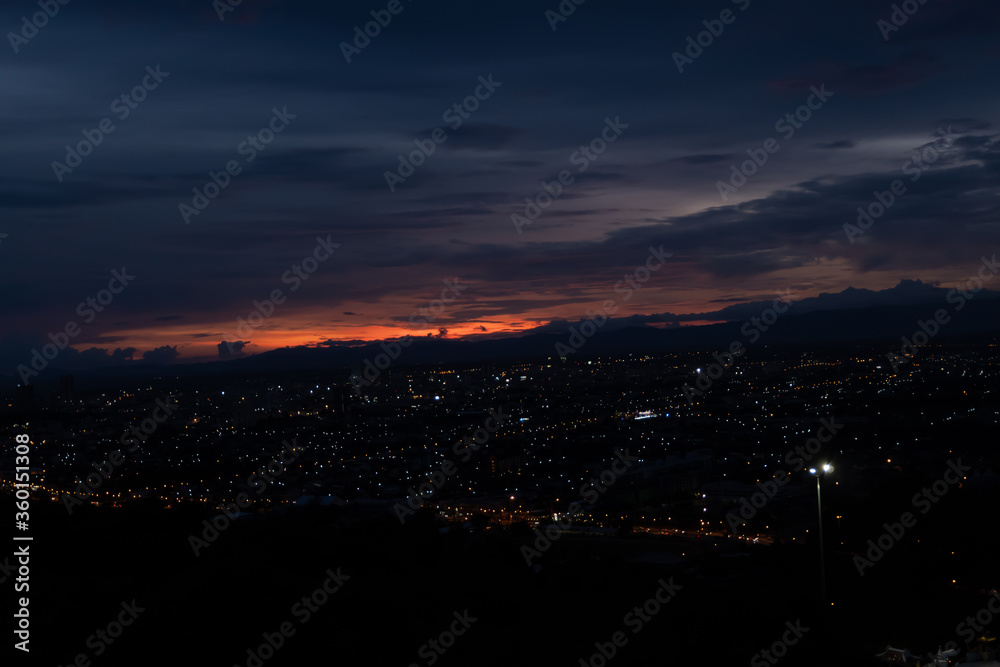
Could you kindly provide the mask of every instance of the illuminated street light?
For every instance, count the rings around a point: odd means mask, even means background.
[[[833,466],[828,463],[822,465],[820,470],[813,468],[809,469],[810,474],[816,477],[817,491],[817,503],[819,535],[820,561],[821,587],[821,596],[822,608],[827,607],[826,579],[825,574],[825,559],[823,535],[823,522],[821,504],[821,480],[824,475],[833,471]]]

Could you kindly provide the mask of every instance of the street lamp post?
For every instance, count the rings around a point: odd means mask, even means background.
[[[821,598],[822,608],[825,609],[827,605],[826,576],[825,573],[825,553],[823,535],[823,523],[821,499],[821,480],[824,474],[828,473],[833,471],[833,466],[829,464],[824,464],[820,469],[810,468],[809,473],[816,477],[817,493],[818,523],[820,558]]]

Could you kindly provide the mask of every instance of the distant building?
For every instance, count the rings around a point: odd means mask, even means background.
[[[884,663],[898,665],[917,665],[920,661],[918,657],[911,654],[908,650],[895,648],[887,645],[886,649],[882,652],[875,655]]]

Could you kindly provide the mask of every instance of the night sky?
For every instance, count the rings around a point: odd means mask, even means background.
[[[994,1],[927,0],[895,30],[892,3],[855,0],[816,3],[752,0],[682,3],[586,1],[557,22],[558,2],[401,0],[392,15],[383,1],[319,3],[246,0],[222,13],[210,0],[141,3],[71,0],[26,40],[22,18],[40,11],[37,2],[3,2],[0,18],[7,42],[1,66],[4,85],[0,247],[5,299],[0,320],[0,372],[7,375],[71,321],[81,328],[58,365],[80,369],[114,363],[206,361],[283,347],[381,339],[403,335],[496,336],[578,319],[615,294],[615,283],[647,261],[650,246],[673,254],[617,314],[662,324],[664,313],[687,316],[685,325],[719,320],[713,311],[790,290],[800,298],[853,287],[884,291],[907,279],[948,285],[968,276],[997,249],[1000,163],[998,88],[1000,10]],[[845,229],[898,178],[905,189],[883,215],[853,240]],[[519,233],[512,218],[565,170],[573,181]],[[431,325],[415,331],[409,317],[457,279],[465,287]],[[135,278],[94,317],[77,308],[123,269]],[[197,215],[183,211],[229,164],[239,171]],[[284,300],[250,335],[238,323],[277,289]],[[768,160],[723,200],[719,184],[755,154]],[[392,20],[362,49],[345,48],[376,11]],[[418,145],[435,147],[404,180],[386,179]],[[340,246],[296,281],[292,267],[314,255],[319,239]],[[85,133],[101,142],[77,162],[66,150],[85,141]],[[581,150],[603,134],[613,140],[591,159]],[[268,125],[277,131],[259,149],[246,141]]]

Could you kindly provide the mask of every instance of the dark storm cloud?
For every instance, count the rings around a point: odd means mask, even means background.
[[[897,58],[884,64],[869,64],[855,65],[844,63],[819,63],[806,68],[800,76],[775,81],[771,84],[776,90],[790,91],[807,91],[809,87],[818,83],[825,83],[832,91],[843,91],[850,94],[871,94],[884,93],[894,89],[922,82],[944,69],[936,57],[926,52],[914,52]]]
[[[481,206],[477,207],[462,207],[439,209],[430,209],[406,211],[401,214],[412,220],[425,219],[431,220],[443,218],[458,217],[463,218],[473,216],[489,215],[495,212],[493,208],[486,206]],[[437,226],[444,226],[443,222]]]
[[[608,220],[621,211],[621,209],[613,208],[615,209],[576,209],[549,211],[546,212],[546,217],[550,218],[569,217],[579,219],[589,216],[607,216],[603,219]]]
[[[778,292],[763,299],[746,302],[713,311],[681,314],[668,312],[622,317],[609,317],[600,329],[605,332],[626,328],[661,324],[669,328],[679,328],[685,323],[708,322],[732,322],[749,321],[774,305],[777,298],[782,298],[794,304],[796,314],[830,311],[914,305],[933,307],[945,300],[949,289],[916,280],[903,280],[891,288],[877,291],[867,290],[847,290],[834,294],[824,293],[816,297],[801,298],[790,289]],[[563,333],[590,320],[584,318],[574,321],[558,318],[549,322],[530,329],[527,333]],[[1000,293],[992,290],[983,290],[979,297],[993,299],[1000,298]]]
[[[227,360],[240,358],[246,356],[245,347],[251,343],[248,341],[223,341],[217,344],[218,360]]]
[[[944,118],[934,122],[935,126],[946,127],[952,127],[955,132],[962,134],[970,133],[975,131],[986,130],[992,127],[992,123],[984,120],[973,118]]]
[[[599,183],[619,183],[628,181],[632,181],[634,177],[622,172],[592,171],[588,171],[581,174],[576,177],[576,182],[585,184],[590,182]]]
[[[25,208],[34,209],[66,208],[116,203],[128,200],[144,200],[173,191],[172,187],[165,182],[158,186],[141,184],[135,179],[124,177],[114,182],[93,183],[95,182],[65,183],[59,184],[53,178],[52,183],[24,180],[9,182],[0,187],[0,207],[15,209]]]
[[[674,158],[674,161],[692,165],[706,165],[723,164],[731,161],[736,157],[731,154],[697,154],[695,155],[690,155]]]
[[[756,281],[782,269],[806,269],[822,261],[848,261],[860,280],[869,272],[910,272],[960,264],[995,242],[997,154],[987,130],[998,121],[990,60],[997,11],[985,2],[928,3],[885,43],[874,22],[891,8],[862,2],[810,5],[784,0],[753,4],[681,75],[671,57],[718,9],[694,3],[583,4],[554,32],[537,2],[410,4],[348,64],[339,47],[377,6],[358,0],[325,4],[246,0],[219,20],[210,1],[192,0],[152,3],[97,0],[68,6],[4,64],[6,105],[0,110],[8,159],[1,165],[0,273],[14,285],[4,306],[5,341],[39,342],[74,316],[75,304],[105,286],[111,267],[132,266],[139,277],[79,339],[92,349],[65,355],[99,365],[132,358],[104,348],[112,341],[158,361],[210,340],[227,340],[255,301],[282,287],[284,273],[311,253],[320,234],[344,245],[283,304],[273,326],[302,331],[308,318],[328,325],[331,313],[351,313],[351,327],[400,321],[399,303],[425,305],[448,276],[476,282],[476,292],[446,314],[452,336],[467,320],[503,329],[503,318],[582,304],[643,261],[650,245],[677,253],[659,275],[664,284],[686,285],[695,273],[720,290],[705,297],[746,298],[764,291]],[[775,154],[729,205],[719,206],[715,181],[774,132],[774,121],[804,102],[810,86],[825,84],[838,95]],[[854,246],[842,228],[900,173],[901,165],[937,125],[951,125],[960,138]],[[50,165],[110,113],[109,103],[141,81],[143,67],[159,63],[172,74],[59,184]],[[504,84],[391,193],[384,178],[443,115],[490,73]],[[575,178],[522,236],[514,232],[509,218],[564,168]],[[630,127],[581,174],[570,157],[619,115]],[[188,226],[177,212],[232,159],[242,167]],[[237,148],[285,105],[297,117],[248,163]],[[128,339],[140,322],[154,333],[178,330],[176,341]],[[25,8],[8,4],[0,10],[0,26],[16,29]],[[218,355],[247,354],[244,342],[220,344]]]
[[[456,304],[450,307],[438,317],[438,321],[458,323],[465,321],[480,321],[504,315],[515,315],[542,304],[548,307],[589,303],[594,297],[584,294],[582,290],[578,290],[580,296],[566,296],[566,292],[570,292],[574,290],[565,290],[557,297],[540,300],[522,299],[510,296],[496,300],[484,300],[470,305]],[[409,314],[400,315],[391,318],[400,323],[409,323]],[[492,290],[482,292],[483,297],[494,298],[496,294],[491,294]],[[424,306],[427,304],[413,304],[417,306]]]
[[[818,148],[832,150],[847,149],[854,148],[856,145],[854,141],[848,140],[838,140],[833,142],[814,144]]]
[[[439,206],[453,204],[465,204],[473,202],[483,204],[504,204],[510,200],[510,194],[502,192],[461,192],[457,193],[445,193],[429,195],[420,197],[418,201],[422,204],[431,204]],[[521,165],[524,166],[535,166],[533,165]]]
[[[149,363],[162,364],[171,363],[177,359],[180,353],[176,346],[163,346],[144,352],[142,355],[143,360]]]
[[[519,129],[496,124],[478,124],[470,122],[462,125],[459,129],[450,132],[447,140],[442,146],[447,149],[462,150],[494,151],[510,147],[523,132]]]
[[[529,168],[541,166],[545,163],[535,160],[501,160],[496,163],[502,167],[525,168]]]
[[[667,218],[655,224],[609,231],[604,241],[532,244],[518,249],[520,271],[514,276],[506,270],[505,256],[513,252],[508,248],[486,245],[455,255],[449,262],[466,276],[490,282],[537,280],[559,281],[577,266],[595,266],[608,275],[639,263],[647,246],[661,246],[676,253],[675,263],[690,263],[707,272],[723,278],[758,275],[785,268],[807,266],[821,257],[849,259],[863,272],[888,265],[905,271],[923,268],[929,260],[937,267],[956,261],[974,261],[980,247],[990,247],[1000,240],[1000,231],[995,224],[1000,208],[991,192],[1000,173],[1000,143],[987,136],[956,137],[952,151],[916,180],[901,171],[908,154],[901,155],[898,170],[843,177],[829,177],[802,182],[766,197],[730,206],[715,207],[683,217]],[[872,228],[864,245],[850,245],[843,226],[857,222],[857,208],[874,202],[872,192],[886,190],[894,179],[902,179],[909,189]],[[953,220],[963,220],[963,225],[955,227]],[[886,254],[886,246],[896,251]]]
[[[842,257],[855,261],[862,272],[887,265],[903,269],[921,269],[933,254],[936,267],[964,258],[972,262],[980,248],[994,246],[1000,239],[1000,230],[995,225],[1000,206],[992,192],[1000,172],[1000,146],[995,137],[969,136],[956,138],[954,150],[937,165],[915,177],[898,171],[804,181],[789,189],[733,206],[716,207],[686,217],[666,219],[659,225],[615,231],[609,234],[609,244],[627,246],[662,244],[717,276],[753,275],[783,268],[806,265],[820,257]],[[842,226],[856,222],[858,207],[870,205],[875,191],[884,191],[898,178],[909,188],[871,229],[861,247],[850,246]],[[890,255],[884,251],[888,246],[895,250]]]
[[[72,348],[68,348],[59,358],[59,364],[69,368],[83,368],[99,366],[112,366],[132,360],[137,351],[134,347],[116,348],[110,352],[106,349],[93,347],[77,353]]]
[[[138,350],[134,347],[116,348],[112,350],[96,347],[86,347],[81,344],[80,349],[70,346],[61,351],[51,362],[48,369],[57,371],[64,370],[72,371],[76,370],[117,366],[132,361]],[[33,349],[38,349],[51,341],[40,338],[26,338],[15,335],[8,335],[0,338],[0,361],[6,374],[18,377],[17,368],[21,364],[30,369]]]
[[[81,336],[81,342],[85,343],[89,342],[93,342],[101,344],[108,344],[121,342],[129,339],[124,336],[104,335],[97,337],[91,337]],[[113,326],[127,326],[127,322],[126,324],[113,323]]]
[[[343,185],[357,172],[357,160],[369,152],[364,149],[358,148],[336,148],[314,149],[310,148],[280,153],[263,153],[255,165],[246,172],[251,179],[272,182],[288,181],[294,183],[319,183],[329,185]]]

